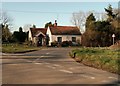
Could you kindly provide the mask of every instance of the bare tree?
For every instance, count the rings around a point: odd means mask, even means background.
[[[23,26],[23,30],[26,32],[29,31],[29,30],[32,26],[32,24],[26,24]]]
[[[94,13],[96,20],[101,21],[103,21],[107,19],[107,15],[106,14],[101,12],[102,13],[95,12]]]
[[[8,25],[9,28],[10,26],[11,28],[12,24],[13,19],[7,14],[8,13],[4,11],[0,11],[0,23],[3,25]]]
[[[93,11],[89,11],[85,13],[86,12],[81,11],[79,12],[74,12],[72,15],[71,21],[73,25],[77,26],[80,30],[81,32],[85,32],[85,25],[86,19],[92,12],[94,14],[96,19],[98,20],[102,20],[102,21],[107,19],[107,15],[104,13],[100,13]]]
[[[79,29],[80,29],[80,28],[83,24],[84,21],[85,23],[85,13],[81,11],[80,12],[76,13],[78,12],[72,14],[72,19],[71,20],[72,24],[76,25]]]
[[[12,28],[12,18],[9,16],[8,16],[7,12],[3,11],[0,11],[0,32],[3,34],[1,36],[3,37],[0,37],[0,40],[1,38],[3,42],[9,42],[11,38],[12,35],[9,29]]]
[[[107,20],[107,15],[104,13],[101,14],[101,19],[102,21]]]
[[[86,31],[85,30],[85,24],[87,16],[92,12],[88,12],[86,13],[82,11],[79,12],[74,12],[72,15],[71,21],[73,25],[77,26],[80,30],[82,32]]]
[[[119,28],[120,28],[120,9],[115,9],[114,7],[113,12],[116,17],[115,17],[113,22],[112,23],[114,27]]]
[[[114,14],[116,14],[116,18],[120,21],[120,8],[116,9],[115,7],[113,10]]]

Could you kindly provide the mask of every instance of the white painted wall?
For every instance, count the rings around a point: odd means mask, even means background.
[[[81,44],[81,35],[52,35],[52,42],[55,41],[57,41],[57,37],[62,37],[62,41],[72,41],[72,37],[76,37],[76,42],[78,39]]]
[[[62,41],[72,41],[72,37],[76,37],[76,41],[80,40],[79,41],[81,44],[81,35],[52,35],[49,27],[48,27],[47,31],[47,35],[49,35],[49,40],[50,38],[49,43],[50,46],[51,44],[51,42],[57,41],[57,37],[62,37]]]
[[[49,44],[50,46],[52,41],[53,43],[52,39],[53,41],[52,36],[49,26],[47,29],[47,33],[46,33],[49,37]]]
[[[27,40],[32,41],[33,39],[32,38],[32,34],[30,28],[29,29],[29,33],[28,37],[29,39]]]

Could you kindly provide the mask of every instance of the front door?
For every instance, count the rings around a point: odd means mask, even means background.
[[[42,39],[44,38],[40,37],[39,38],[39,46],[42,46]]]
[[[41,33],[38,37],[38,41],[37,46],[42,46],[44,42],[43,43],[44,37]]]

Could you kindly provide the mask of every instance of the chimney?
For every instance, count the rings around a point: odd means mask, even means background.
[[[55,20],[54,26],[57,26],[57,20]]]

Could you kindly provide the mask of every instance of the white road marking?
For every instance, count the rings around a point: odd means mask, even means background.
[[[51,53],[47,53],[45,54],[49,54]]]
[[[95,77],[90,77],[91,79],[95,79]]]
[[[78,69],[82,67],[71,67],[68,69],[73,70]]]
[[[46,66],[53,69],[55,69],[55,67],[51,66]]]
[[[41,59],[39,58],[46,57],[53,57],[51,56],[39,56],[38,58],[33,61],[33,63],[39,60]]]
[[[31,63],[34,63],[40,59],[38,58],[36,59]]]
[[[8,64],[11,65],[20,65],[18,64]]]
[[[102,81],[100,81],[106,83],[110,81],[104,80]]]
[[[67,73],[73,73],[73,72],[66,70],[59,70],[59,71]]]
[[[44,62],[44,64],[49,64],[51,63]]]
[[[110,79],[117,79],[119,78],[113,77],[107,77]]]
[[[34,61],[28,61],[26,62],[30,62],[30,63]]]
[[[45,56],[41,56],[39,57],[43,57]]]
[[[68,69],[73,70],[75,68],[70,68]]]
[[[83,75],[80,76],[84,77],[89,78],[89,76]]]
[[[33,63],[39,60],[43,57],[53,57],[51,56],[39,56],[38,58],[33,61]],[[44,63],[47,64],[51,64],[49,63]]]
[[[52,64],[57,67],[61,67],[63,66],[56,64]]]
[[[80,75],[86,78],[96,79],[94,78],[96,77],[93,77],[85,75]]]
[[[39,56],[42,57],[54,57],[52,56]]]
[[[43,64],[41,63],[33,63],[36,64]]]

